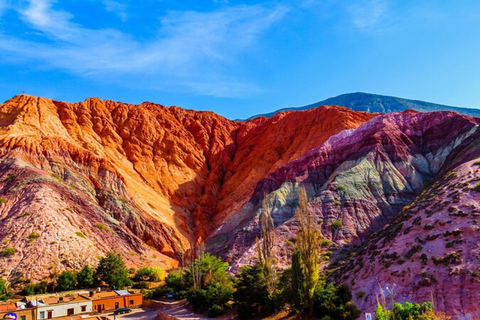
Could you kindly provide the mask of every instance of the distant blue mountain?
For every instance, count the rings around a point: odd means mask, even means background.
[[[284,108],[271,113],[252,116],[247,120],[262,116],[266,117],[270,117],[279,112],[293,110],[305,110],[317,107],[323,105],[336,105],[343,106],[356,111],[377,112],[385,113],[394,112],[400,112],[409,109],[411,109],[423,112],[440,111],[453,111],[471,116],[480,117],[480,109],[462,108],[437,104],[427,102],[373,94],[357,92],[359,93],[352,93],[344,94],[302,107],[290,108]]]

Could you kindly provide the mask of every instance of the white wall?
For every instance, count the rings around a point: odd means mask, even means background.
[[[37,314],[37,318],[40,319],[41,312],[44,312],[44,319],[47,319],[49,310],[53,310],[53,318],[58,317],[67,316],[67,310],[73,308],[74,310],[74,314],[83,314],[92,312],[92,301],[86,300],[84,301],[78,301],[67,303],[58,304],[42,306],[38,307]],[[81,312],[81,306],[86,306],[86,311]]]

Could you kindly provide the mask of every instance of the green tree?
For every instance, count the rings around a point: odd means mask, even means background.
[[[290,301],[294,310],[299,313],[301,313],[305,310],[306,304],[304,290],[304,284],[305,284],[303,271],[301,263],[301,254],[299,250],[295,249],[292,256],[291,281],[291,291],[290,295],[291,300]]]
[[[77,278],[75,273],[71,271],[65,271],[61,273],[57,279],[57,285],[56,287],[57,291],[67,291],[74,290],[77,286]]]
[[[314,304],[314,313],[316,317],[321,318],[327,316],[333,319],[340,320],[355,320],[360,316],[360,312],[354,303],[350,301],[352,297],[351,291],[347,285],[343,284],[337,286],[332,283],[323,285],[319,285],[315,291]]]
[[[95,278],[94,271],[89,265],[85,265],[82,269],[77,275],[77,288],[81,289],[85,289],[94,287],[95,283]]]
[[[11,290],[10,284],[7,280],[1,279],[0,280],[0,300],[6,300],[10,299],[13,295],[12,291]]]
[[[98,266],[96,270],[96,274],[98,278],[116,289],[122,289],[127,286],[131,285],[132,282],[128,276],[128,271],[123,260],[119,255],[112,251],[110,251],[106,256],[101,258]]]
[[[257,263],[252,266],[244,266],[236,277],[234,299],[238,306],[237,311],[240,319],[251,319],[258,314],[273,311],[274,307],[274,302],[271,298],[268,288],[268,282],[264,268],[258,261]]]
[[[276,274],[276,260],[274,250],[275,237],[274,234],[274,222],[271,213],[271,209],[268,204],[267,200],[265,195],[262,205],[262,211],[260,217],[261,237],[261,241],[257,238],[258,261],[263,267],[262,269],[265,274],[265,278],[267,283],[268,294],[272,296],[275,292]]]
[[[233,291],[233,285],[232,280],[226,271],[228,264],[220,258],[207,253],[196,259],[189,268],[185,270],[183,283],[189,288],[186,294],[186,298],[196,311],[208,311],[210,316],[216,316],[227,311],[229,307],[228,304],[232,297]]]
[[[134,278],[135,281],[155,281],[155,282],[164,280],[164,271],[162,268],[158,267],[140,267],[136,272]]]
[[[47,292],[47,289],[49,285],[46,281],[42,281],[42,282],[34,284],[29,284],[23,289],[22,294],[26,296],[38,294],[43,294]]]
[[[309,314],[311,317],[313,313],[314,297],[315,290],[319,279],[319,265],[321,242],[323,237],[315,220],[315,216],[308,208],[308,201],[306,192],[304,188],[301,188],[299,194],[299,207],[297,211],[297,217],[300,226],[299,229],[296,242],[296,248],[300,254],[301,267],[303,275],[303,285],[305,300],[308,306]]]

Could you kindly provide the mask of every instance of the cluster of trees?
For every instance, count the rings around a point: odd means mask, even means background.
[[[122,289],[133,284],[136,280],[142,283],[148,281],[160,281],[164,280],[164,270],[159,267],[143,267],[135,271],[127,269],[123,260],[119,255],[112,251],[100,259],[98,266],[94,269],[88,265],[84,266],[80,271],[64,271],[56,277],[56,281],[50,283],[43,281],[35,284],[31,283],[25,286],[22,292],[23,295],[29,295],[42,294],[48,292],[68,291],[78,289],[87,289],[95,287],[103,283],[116,289]],[[8,282],[4,280],[0,279],[0,300],[5,300],[11,297],[12,293]]]
[[[438,313],[434,311],[433,302],[425,302],[421,304],[414,303],[408,302],[402,303],[394,303],[391,311],[385,307],[385,303],[382,304],[378,303],[376,312],[375,313],[375,319],[380,320],[409,320],[413,319],[420,320],[441,320],[451,318],[442,313]]]
[[[68,291],[78,289],[85,289],[95,287],[103,282],[116,289],[122,289],[133,284],[132,279],[128,276],[128,271],[122,258],[117,254],[111,251],[106,256],[101,258],[96,269],[94,269],[87,265],[78,272],[72,271],[64,271],[57,277],[56,282],[55,291]]]
[[[230,309],[232,302],[236,304],[239,319],[251,319],[256,316],[271,314],[287,307],[294,313],[314,315],[321,319],[351,320],[359,318],[360,312],[351,301],[352,296],[348,286],[327,283],[326,278],[320,273],[321,245],[323,238],[313,215],[307,208],[307,198],[305,190],[301,190],[297,216],[300,226],[292,255],[292,266],[280,273],[277,267],[274,249],[274,223],[266,201],[262,205],[262,212],[260,216],[261,234],[262,240],[257,239],[257,262],[251,266],[244,266],[234,278],[227,273],[228,264],[219,258],[202,252],[189,267],[170,273],[166,280],[165,286],[158,288],[150,293],[149,298],[156,298],[172,291],[177,299],[186,298],[196,311],[205,312],[212,317],[222,314]]]
[[[160,287],[148,293],[146,298],[158,298],[171,291],[177,299],[181,299],[186,298],[195,310],[199,312],[207,312],[210,317],[215,317],[229,310],[234,288],[234,279],[227,273],[228,263],[224,262],[221,258],[206,253],[201,255],[187,268],[170,273],[165,280],[165,286]]]
[[[268,205],[264,202],[260,220],[263,243],[257,240],[258,256],[257,263],[252,266],[244,266],[237,276],[235,288],[234,299],[238,306],[238,314],[241,319],[250,319],[256,315],[272,313],[287,307],[293,312],[299,314],[307,314],[323,320],[335,319],[342,320],[350,320],[357,319],[361,313],[352,301],[352,295],[347,285],[342,284],[328,283],[324,274],[320,273],[322,243],[324,239],[313,214],[307,208],[307,196],[305,190],[301,189],[299,195],[299,206],[297,213],[299,228],[292,255],[291,267],[278,274],[275,263],[273,222]]]

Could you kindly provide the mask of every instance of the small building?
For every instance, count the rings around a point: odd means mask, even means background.
[[[18,316],[17,317],[18,320],[36,320],[35,315],[35,310],[34,308],[30,308],[18,309],[17,305],[9,303],[10,304],[0,304],[0,319],[4,319],[2,318],[8,313],[13,313]]]
[[[95,292],[91,291],[88,296],[83,297],[87,298],[92,301],[93,307],[93,312],[100,313],[112,311],[122,307],[135,308],[140,307],[143,303],[143,295],[139,293],[135,293],[124,290],[118,290],[114,291],[107,291]]]
[[[92,301],[80,295],[68,295],[64,297],[53,296],[44,298],[40,301],[43,305],[39,304],[37,308],[37,319],[49,319],[61,317],[85,314],[88,314],[92,312]]]

